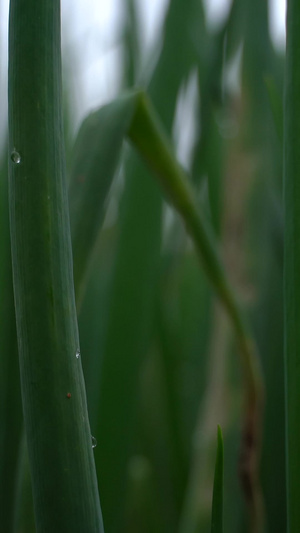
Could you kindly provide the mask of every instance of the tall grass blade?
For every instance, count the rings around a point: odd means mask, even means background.
[[[212,512],[211,529],[211,533],[223,533],[223,470],[224,458],[223,441],[222,432],[220,426],[218,426],[217,439],[217,454],[215,466],[214,485],[213,489]]]
[[[134,417],[137,393],[139,368],[148,345],[153,312],[155,280],[157,274],[160,251],[160,229],[161,225],[160,202],[155,201],[160,192],[146,175],[142,185],[133,173],[128,176],[128,181],[122,201],[120,219],[120,234],[116,252],[116,259],[113,269],[107,313],[107,328],[105,333],[103,359],[101,368],[98,428],[97,433],[109,435],[108,440],[102,439],[95,452],[103,512],[111,531],[116,531],[121,524],[126,486],[127,465],[133,431]],[[118,514],[114,510],[116,497],[119,502]]]
[[[260,368],[255,349],[246,325],[227,280],[217,253],[213,237],[195,202],[194,194],[190,188],[189,184],[180,167],[172,155],[172,151],[156,117],[145,97],[141,94],[138,108],[129,131],[129,137],[157,176],[173,205],[183,217],[187,230],[191,236],[200,255],[204,269],[222,302],[230,318],[235,330],[243,363],[245,395],[245,406],[242,450],[241,475],[245,488],[251,487],[246,496],[251,503],[251,510],[254,526],[259,530],[262,526],[263,517],[261,492],[258,480],[258,460],[260,451],[262,403],[262,378]],[[249,447],[249,441],[254,444]]]
[[[162,200],[159,189],[153,181],[148,169],[144,165],[134,153],[125,166],[126,180],[124,194],[120,208],[120,238],[117,246],[116,265],[113,274],[107,334],[104,350],[104,357],[101,380],[100,417],[110,435],[109,441],[114,443],[114,448],[103,441],[96,451],[97,470],[103,474],[100,486],[103,508],[111,524],[119,519],[114,511],[114,499],[119,495],[120,507],[124,498],[124,485],[126,478],[126,471],[134,425],[133,417],[137,402],[138,380],[140,368],[145,356],[153,328],[155,292],[159,273],[160,248],[161,244]],[[170,132],[172,127],[178,91],[182,80],[189,70],[196,43],[200,34],[196,23],[198,10],[203,6],[195,0],[176,0],[170,2],[164,23],[162,50],[148,88],[150,95],[158,109],[165,127]],[[113,392],[113,383],[117,387],[118,395]],[[114,426],[110,423],[112,419],[118,421]],[[191,21],[195,31],[191,31]],[[115,331],[120,332],[117,339]],[[158,491],[162,491],[159,483]]]
[[[74,281],[78,303],[82,297],[86,271],[105,215],[110,188],[117,166],[119,159],[124,137],[132,117],[135,107],[135,97],[129,94],[115,102],[103,107],[98,111],[85,119],[78,133],[73,149],[71,172],[69,187],[69,196],[72,244],[74,263]]]
[[[18,476],[17,497],[15,503],[16,508],[14,526],[14,532],[31,533],[35,532],[35,524],[34,509],[32,491],[32,486],[30,470],[28,458],[28,453],[25,433],[23,431],[21,442],[18,466]]]
[[[236,335],[243,364],[245,393],[245,408],[242,450],[243,461],[241,465],[241,474],[246,486],[251,487],[251,498],[253,506],[254,521],[258,524],[262,521],[261,495],[258,480],[258,459],[260,450],[262,395],[262,381],[259,364],[254,346],[246,324],[224,272],[211,231],[200,212],[196,203],[194,194],[186,177],[173,155],[172,150],[157,117],[146,96],[142,92],[134,91],[128,99],[130,107],[135,104],[135,111],[128,129],[129,138],[157,176],[168,197],[175,208],[183,217],[187,229],[192,238],[199,253],[205,272],[221,300],[232,322]],[[118,109],[119,104],[117,100],[110,108],[110,112],[114,114],[114,109]],[[117,305],[113,305],[114,313],[122,313]],[[135,195],[141,189],[142,185],[137,184],[135,190]],[[119,301],[120,290],[114,294]],[[127,294],[125,292],[121,300],[126,301]],[[110,392],[114,389],[110,382],[109,387]],[[254,444],[249,447],[249,440]],[[121,382],[114,386],[119,387]]]
[[[283,254],[277,252],[278,243],[274,237],[274,217],[277,225],[279,213],[275,212],[269,221],[269,226],[267,234],[263,236],[263,243],[268,242],[272,247],[266,249],[266,254],[263,261],[264,271],[261,281],[262,286],[260,306],[261,314],[255,313],[256,328],[258,332],[257,340],[260,353],[265,355],[261,358],[265,379],[266,401],[263,445],[261,461],[261,480],[265,498],[266,516],[268,531],[286,531],[286,503],[285,498],[286,490],[285,467],[285,427],[284,376],[283,339],[283,325],[284,321],[283,308],[283,289],[282,285],[283,273]],[[266,198],[263,206],[266,208]]]
[[[175,336],[168,323],[168,314],[169,310],[162,296],[156,311],[157,319],[157,327],[159,338],[160,358],[166,393],[167,427],[168,425],[169,439],[168,445],[169,453],[169,461],[171,465],[171,472],[172,486],[177,509],[181,508],[186,487],[188,470],[188,455],[184,438],[181,407],[182,409],[180,394],[178,394],[178,377],[180,356],[182,357],[180,342],[180,336]],[[162,278],[162,286],[165,279],[165,275]],[[174,330],[176,322],[174,319]],[[160,292],[164,292],[162,287]]]
[[[124,85],[127,88],[134,86],[137,80],[137,74],[140,67],[140,42],[138,28],[138,17],[136,4],[135,0],[126,0],[125,4],[126,6],[126,14],[125,16],[126,20],[123,31],[123,39],[124,43],[123,50]]]
[[[13,292],[10,242],[9,229],[7,157],[4,158],[0,168],[0,257],[0,292],[1,296],[0,307],[0,344],[1,348],[0,357],[0,522],[2,530],[8,533],[12,532],[15,518],[15,505],[18,468],[18,457],[23,426],[17,340]]]
[[[109,293],[109,289],[115,249],[115,233],[114,228],[108,228],[107,232],[104,230],[96,245],[94,256],[89,273],[85,290],[78,316],[78,323],[80,336],[81,350],[81,356],[86,385],[89,417],[93,435],[97,438],[96,431],[98,420],[99,399],[100,393],[99,387],[102,362],[104,353],[103,346],[106,330],[107,314],[107,305]]]
[[[9,39],[9,190],[13,274],[23,407],[30,465],[37,532],[71,531],[76,532],[102,532],[103,529],[81,363],[76,356],[79,344],[72,270],[72,258],[66,183],[62,117],[60,28],[60,0],[48,0],[38,3],[33,0],[12,0],[10,6]]]
[[[283,105],[279,90],[275,81],[272,76],[265,76],[265,84],[267,91],[270,105],[278,138],[281,143],[283,142]]]
[[[285,322],[286,407],[287,427],[286,441],[287,451],[287,481],[288,503],[288,532],[295,533],[300,530],[300,486],[299,482],[300,470],[300,427],[299,423],[300,391],[299,385],[300,379],[300,329],[299,325],[300,295],[300,282],[299,278],[300,258],[300,244],[299,240],[300,224],[299,180],[300,174],[299,142],[300,136],[300,102],[299,98],[300,86],[300,66],[299,62],[300,46],[300,3],[296,0],[287,0],[287,36],[285,86],[285,127],[284,142],[285,148],[284,191],[285,223],[285,265],[284,270]]]
[[[108,313],[108,330],[104,350],[104,361],[102,370],[99,427],[99,433],[105,427],[109,434],[108,442],[100,441],[95,452],[100,477],[102,504],[108,525],[119,520],[114,507],[117,492],[123,494],[124,480],[128,455],[128,442],[131,438],[130,429],[133,411],[135,406],[138,374],[141,362],[141,355],[145,351],[152,325],[155,280],[158,273],[157,265],[159,260],[161,229],[161,196],[157,186],[148,174],[148,171],[136,157],[130,161],[129,178],[125,186],[125,192],[121,208],[121,232],[117,252],[116,267],[113,274],[111,302]],[[187,75],[195,50],[195,36],[199,36],[196,20],[196,13],[203,10],[200,3],[193,1],[178,0],[171,2],[166,18],[164,30],[164,42],[161,55],[148,89],[159,108],[166,128],[171,130],[178,91],[183,75]],[[85,232],[85,223],[78,225],[79,233],[82,228],[81,238],[84,248],[79,254],[76,250],[77,233],[73,231],[74,261],[76,271],[77,257],[86,264],[78,269],[84,272],[97,237],[97,232],[91,223],[92,233]],[[113,391],[113,384],[118,378],[115,368],[119,368],[123,379],[117,382],[118,398]],[[72,208],[73,198],[71,193],[71,211],[72,231],[78,215]],[[100,228],[101,207],[94,218],[95,225]],[[121,119],[114,135],[118,136],[124,127]],[[95,174],[96,184],[94,190],[99,188],[100,171]],[[112,152],[106,151],[115,159],[117,158],[112,141]],[[75,271],[75,286],[82,276]],[[87,212],[82,209],[82,220],[86,220]],[[194,24],[195,32],[190,32],[190,21]],[[80,188],[77,187],[78,198],[81,205]],[[92,136],[87,133],[86,137],[90,144]],[[120,293],[125,296],[120,306]],[[112,419],[119,421],[114,425],[110,424]],[[106,137],[111,131],[104,128]],[[102,179],[110,179],[106,173]],[[143,176],[142,187],[139,182]],[[118,330],[118,338],[114,332]],[[119,499],[121,508],[121,495]]]

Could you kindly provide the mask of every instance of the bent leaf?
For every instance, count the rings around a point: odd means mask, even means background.
[[[115,128],[108,129],[106,142],[113,146],[114,135],[119,133],[117,127],[121,109],[122,123],[119,124],[120,131],[126,133],[130,141],[145,160],[156,176],[169,201],[181,215],[197,251],[206,274],[223,305],[232,323],[238,343],[244,374],[244,384],[245,406],[242,448],[243,463],[241,467],[241,474],[245,487],[250,485],[253,489],[253,499],[249,503],[253,508],[253,515],[257,521],[261,522],[261,511],[260,490],[257,482],[258,460],[260,444],[263,393],[261,371],[254,344],[243,315],[238,305],[234,294],[225,274],[213,233],[201,211],[196,200],[196,196],[188,179],[174,156],[172,147],[148,98],[142,91],[135,90],[128,93],[102,109],[89,116],[78,136],[85,140],[89,139],[92,132],[101,131],[104,136],[104,129],[101,121],[104,116],[107,124],[114,124]],[[93,236],[88,238],[87,234],[80,231],[73,236],[74,250],[74,261],[80,261],[78,254],[79,247],[86,265],[95,244],[101,223],[95,198],[94,208],[89,210],[88,223],[83,227]],[[105,177],[107,183],[111,183],[121,144],[121,136],[118,136],[117,149],[109,154],[110,161],[108,167],[112,173]],[[77,183],[72,196],[72,202],[77,203],[77,214],[79,218],[86,215],[84,202],[80,200],[81,193]],[[95,161],[100,166],[96,144],[88,167],[95,169]],[[99,174],[93,171],[86,178],[99,181]],[[250,450],[246,443],[250,436],[257,446]],[[101,210],[109,187],[101,200]],[[96,184],[85,185],[93,191]],[[81,267],[80,279],[84,272],[84,267]],[[76,244],[80,237],[81,245]],[[71,212],[76,211],[71,205]]]
[[[91,254],[105,215],[108,196],[114,175],[117,167],[124,138],[136,107],[136,93],[129,93],[117,100],[101,108],[87,117],[82,124],[73,148],[71,172],[69,187],[69,198],[72,244],[74,263],[74,279],[77,301],[82,293],[81,287]]]

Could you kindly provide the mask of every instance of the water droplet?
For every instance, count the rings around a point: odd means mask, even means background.
[[[95,437],[91,436],[92,444],[92,448],[94,449],[97,445],[97,441]]]
[[[79,359],[80,357],[80,352],[78,349],[76,352],[76,359]]]
[[[21,162],[21,157],[19,153],[15,150],[13,150],[11,154],[11,158],[12,162],[16,164],[20,164]]]
[[[50,200],[50,196],[48,194],[47,199]]]

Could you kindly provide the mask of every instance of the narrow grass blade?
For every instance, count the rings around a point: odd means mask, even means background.
[[[117,530],[122,516],[126,484],[127,465],[134,422],[134,414],[140,365],[146,352],[150,335],[154,306],[154,296],[160,253],[161,208],[158,188],[148,176],[144,176],[143,186],[134,173],[129,175],[121,208],[119,241],[117,247],[115,264],[113,270],[107,313],[107,327],[104,344],[104,353],[100,381],[99,417],[97,435],[106,434],[108,439],[101,439],[95,451],[96,460],[103,513],[111,531]],[[115,510],[116,498],[119,503],[118,514]]]
[[[101,440],[95,450],[103,509],[108,527],[112,529],[122,514],[122,506],[129,450],[132,423],[137,391],[139,370],[151,331],[153,321],[154,299],[160,252],[162,199],[158,188],[149,175],[149,171],[135,154],[130,160],[124,195],[120,212],[120,235],[117,251],[116,267],[112,272],[111,304],[108,309],[108,327],[104,350],[104,361],[102,369],[99,427],[99,433],[107,432],[107,441]],[[203,6],[197,1],[176,0],[170,3],[165,22],[163,47],[154,75],[149,85],[149,91],[159,109],[162,119],[167,130],[171,130],[178,91],[183,77],[187,75],[190,68],[195,46],[195,36],[199,37],[197,13]],[[85,231],[85,224],[78,225],[78,233],[73,231],[74,260],[75,268],[79,257],[79,275],[75,274],[76,289],[80,283],[92,252],[97,236],[101,223],[100,207],[99,211],[95,210],[94,225],[90,234]],[[120,117],[118,123],[113,117],[115,102],[109,109],[107,124],[118,124],[116,131],[111,133],[118,139],[127,119]],[[92,176],[96,180],[93,191],[102,187],[98,179],[109,180],[107,172],[101,176],[99,164]],[[114,138],[107,152],[115,161],[118,157],[115,150],[116,142]],[[83,248],[78,254],[76,242],[81,227]],[[77,214],[72,208],[72,192],[71,197],[71,223],[77,225]],[[110,135],[109,127],[104,130],[105,139]],[[115,511],[115,499],[119,500],[119,511]],[[195,28],[195,33],[190,31],[191,20]],[[82,210],[83,222],[88,211]],[[92,136],[87,135],[88,142],[91,143]],[[93,150],[98,151],[99,146],[95,144]],[[74,187],[74,195],[80,194],[78,186],[76,194]],[[78,300],[80,304],[80,295],[77,291]],[[116,396],[113,383],[118,391]],[[111,420],[115,420],[116,424],[111,424]],[[86,265],[80,266],[81,261]],[[137,101],[135,96],[134,107]]]
[[[129,93],[87,117],[80,128],[73,150],[71,172],[69,187],[69,196],[72,242],[74,265],[74,278],[77,300],[79,304],[83,293],[85,275],[106,210],[109,191],[117,167],[124,138],[136,106],[136,98],[134,94]]]
[[[10,242],[9,231],[8,193],[7,158],[6,156],[0,169],[0,280],[0,344],[1,348],[0,357],[0,528],[7,533],[11,533],[13,529],[18,468],[18,458],[23,425],[17,340],[13,291]]]
[[[212,222],[216,235],[219,237],[221,233],[221,224],[223,209],[223,201],[224,157],[223,140],[220,132],[220,128],[215,118],[223,112],[221,105],[223,96],[222,93],[222,80],[224,69],[224,52],[226,48],[225,44],[231,19],[233,8],[233,4],[229,15],[220,29],[213,37],[209,32],[206,38],[208,51],[205,55],[204,60],[199,52],[198,65],[198,88],[200,95],[200,103],[198,107],[198,123],[202,126],[198,128],[191,173],[195,183],[199,183],[204,176],[207,176],[209,202]]]
[[[183,81],[186,80],[192,68],[197,64],[198,54],[206,49],[206,42],[205,21],[203,4],[197,0],[173,0],[169,3],[169,7],[165,22],[163,48],[152,79],[147,90],[154,105],[158,112],[165,129],[170,136],[179,89]]]
[[[226,308],[231,318],[239,340],[244,351],[245,362],[247,362],[249,380],[248,385],[252,395],[257,392],[257,386],[260,386],[258,376],[259,371],[256,356],[250,355],[247,345],[249,336],[245,322],[226,277],[217,250],[212,233],[205,219],[201,214],[196,202],[194,193],[183,171],[173,155],[171,147],[164,133],[158,118],[147,98],[143,93],[138,93],[137,98],[137,107],[127,135],[139,152],[145,159],[158,178],[167,196],[178,212],[182,215],[188,231],[193,239],[200,256],[207,275]]]
[[[285,262],[284,273],[285,321],[285,341],[286,389],[285,393],[286,401],[287,432],[286,436],[287,456],[288,525],[287,530],[291,533],[297,533],[300,529],[300,486],[299,482],[300,474],[300,429],[299,420],[300,398],[300,365],[300,329],[299,325],[300,307],[300,243],[299,239],[300,229],[300,206],[299,187],[300,165],[299,150],[300,128],[300,102],[299,98],[300,86],[300,66],[299,62],[300,46],[300,3],[296,0],[287,0],[287,36],[285,86],[285,136],[284,140],[285,150],[284,189],[285,217]]]
[[[102,382],[103,392],[100,403],[100,408],[112,441],[117,443],[114,451],[103,446],[101,463],[99,459],[99,472],[104,471],[108,475],[103,480],[104,485],[115,484],[107,492],[107,501],[112,519],[116,519],[113,506],[113,499],[124,483],[125,466],[128,461],[129,444],[132,437],[133,415],[137,400],[137,386],[140,368],[145,356],[154,321],[154,303],[159,271],[160,250],[161,246],[162,199],[160,191],[143,162],[134,153],[125,167],[126,181],[124,195],[120,210],[120,237],[117,255],[116,267],[112,284],[112,296]],[[188,74],[195,56],[195,46],[202,35],[199,26],[202,3],[197,0],[175,0],[169,3],[163,29],[162,50],[148,88],[149,93],[160,115],[165,128],[170,134],[180,85]],[[115,383],[117,379],[116,367],[124,377],[118,387],[118,398],[112,398],[112,389],[111,382]],[[120,422],[113,427],[110,422],[112,418]],[[120,294],[125,296],[119,310]],[[118,342],[115,334],[116,330],[120,332]],[[110,470],[114,472],[115,476],[110,475]],[[114,455],[118,457],[117,465]],[[123,358],[127,361],[126,367]]]
[[[204,270],[226,310],[235,330],[243,366],[245,403],[240,472],[248,502],[251,508],[251,515],[256,528],[260,530],[263,520],[262,499],[260,487],[258,480],[258,461],[260,450],[263,395],[262,377],[254,343],[223,269],[212,233],[200,211],[189,183],[180,166],[175,159],[168,141],[162,129],[159,121],[145,95],[141,94],[137,109],[128,133],[130,139],[155,173],[173,206],[182,216],[188,231],[200,256]],[[249,439],[254,443],[250,448],[248,444]],[[250,485],[251,491],[246,491]]]
[[[17,495],[15,504],[16,508],[14,528],[13,532],[32,533],[35,531],[35,524],[34,509],[32,491],[32,486],[30,470],[28,458],[28,453],[25,433],[23,432],[20,449],[18,464],[18,480]]]
[[[9,41],[9,173],[10,215],[14,288],[24,416],[32,481],[37,532],[71,531],[76,532],[102,532],[103,529],[81,363],[76,356],[79,344],[72,270],[72,258],[66,183],[62,117],[60,37],[60,0],[47,0],[43,2],[12,0],[10,6]]]
[[[166,409],[166,418],[167,444],[168,448],[166,465],[170,470],[170,476],[174,498],[180,517],[186,497],[189,474],[192,469],[190,443],[195,441],[195,430],[199,405],[202,401],[206,386],[208,340],[210,331],[211,291],[204,273],[199,267],[198,259],[192,250],[181,254],[177,250],[165,254],[158,298],[159,299],[156,314],[160,369],[162,377],[161,387],[164,387],[162,412]],[[186,392],[187,375],[189,394]],[[180,249],[184,249],[184,243]]]
[[[280,95],[279,90],[273,77],[271,76],[266,76],[264,82],[265,80],[265,85],[267,90],[269,101],[271,109],[278,138],[281,143],[283,142],[283,104],[282,99]]]
[[[106,329],[109,290],[112,270],[114,264],[115,240],[115,230],[110,228],[107,231],[103,230],[101,237],[97,242],[94,254],[94,259],[91,266],[87,280],[86,287],[78,315],[78,323],[80,336],[81,352],[80,356],[82,361],[87,393],[88,408],[91,427],[93,435],[97,438],[96,431],[98,420],[99,397],[100,393],[99,386],[101,373],[101,369],[104,352],[103,347]],[[100,442],[96,447],[100,446]]]
[[[283,339],[283,326],[284,322],[283,307],[283,258],[276,248],[277,243],[274,238],[274,226],[278,223],[276,211],[270,221],[270,229],[263,239],[264,243],[268,242],[271,246],[264,258],[264,274],[261,281],[262,286],[261,290],[260,313],[255,312],[255,328],[258,332],[257,340],[262,359],[262,363],[265,379],[265,387],[267,399],[265,413],[263,446],[261,460],[261,480],[265,497],[266,519],[269,531],[286,531],[286,483],[285,422],[284,374]]]
[[[181,355],[178,344],[180,345],[179,338],[173,339],[170,330],[163,299],[157,307],[156,313],[157,317],[157,325],[159,340],[159,351],[161,363],[161,370],[166,393],[167,429],[169,437],[168,446],[169,452],[170,474],[176,507],[177,509],[181,509],[186,487],[188,472],[188,456],[183,437],[183,429],[181,407],[181,398],[178,392],[179,354]]]
[[[268,110],[268,106],[266,90],[264,84],[264,77],[273,59],[271,42],[269,30],[268,13],[268,3],[257,0],[244,2],[243,30],[244,34],[242,74],[242,87],[244,88],[245,108],[244,137],[249,147],[254,145],[259,146],[260,144],[265,145],[266,139],[269,133]],[[253,24],[256,24],[257,39],[253,39]],[[261,117],[265,117],[264,121]]]
[[[141,48],[139,32],[138,17],[137,8],[135,0],[125,0],[126,12],[125,14],[126,20],[123,31],[123,62],[122,60],[123,70],[124,86],[127,88],[134,86],[137,80],[137,74],[140,67],[140,62]]]
[[[258,460],[260,447],[261,413],[263,400],[261,372],[254,345],[244,319],[225,274],[219,257],[212,233],[200,211],[196,202],[194,193],[180,166],[175,159],[170,145],[165,135],[161,125],[149,101],[143,93],[136,91],[126,100],[134,110],[131,121],[128,125],[128,134],[129,138],[157,176],[168,197],[175,208],[183,217],[187,229],[192,238],[199,253],[205,272],[222,302],[231,320],[236,333],[244,371],[245,407],[242,452],[243,461],[241,473],[244,483],[251,486],[251,502],[256,522],[261,520],[261,496],[258,481]],[[134,195],[140,196],[146,184],[134,183]],[[112,306],[114,314],[120,314],[124,319],[123,314],[116,304]],[[109,109],[112,116],[119,105],[117,100]],[[247,444],[250,438],[255,444],[250,450]],[[115,297],[120,301],[120,287],[116,290]],[[139,202],[146,202],[146,198],[142,195]],[[114,390],[109,380],[109,391]],[[111,365],[112,358],[108,358],[107,364]],[[132,278],[132,265],[128,271]],[[126,301],[127,291],[121,300]],[[120,387],[121,382],[117,382],[115,387]],[[112,342],[112,347],[114,354],[116,349]],[[127,239],[123,246],[129,246]],[[139,216],[143,217],[142,207]],[[110,374],[111,370],[104,371]],[[114,398],[111,398],[111,406]],[[112,375],[117,376],[113,371]],[[111,333],[113,339],[115,335]],[[132,221],[132,212],[130,216]]]
[[[224,458],[223,441],[222,432],[220,426],[218,426],[217,439],[217,453],[215,467],[214,484],[213,491],[212,510],[211,529],[211,533],[223,533],[223,470]]]

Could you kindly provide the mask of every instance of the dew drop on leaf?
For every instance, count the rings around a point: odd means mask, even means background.
[[[19,153],[15,150],[13,150],[11,154],[11,158],[12,162],[16,164],[20,164],[21,162],[21,157]]]

